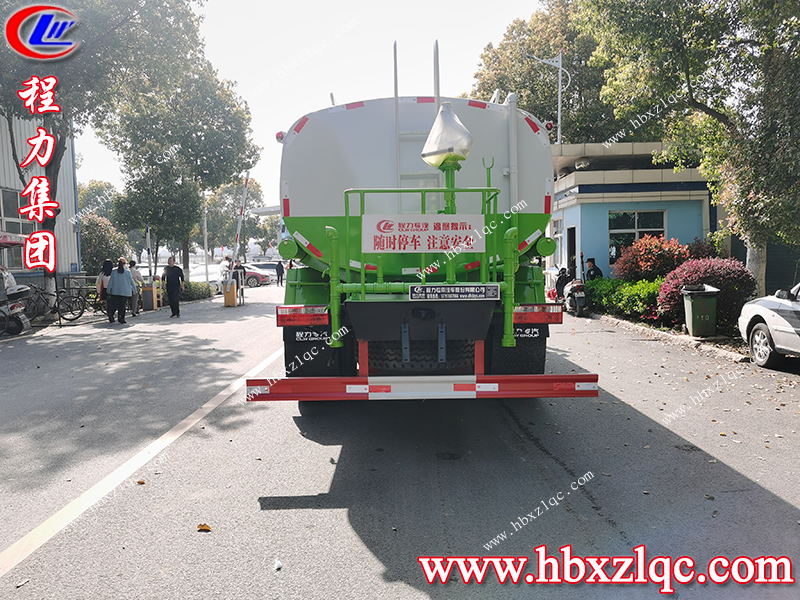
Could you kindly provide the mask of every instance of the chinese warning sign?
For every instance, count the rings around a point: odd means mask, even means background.
[[[484,225],[484,215],[382,215],[368,214],[362,216],[362,253],[412,253],[452,251],[454,247],[459,247],[464,251],[484,252],[485,240],[477,233]]]
[[[59,203],[50,197],[50,180],[45,176],[33,176],[21,195],[28,198],[29,204],[20,208],[18,213],[33,221],[43,223],[46,218],[55,218]],[[16,92],[32,115],[62,111],[61,107],[55,104],[53,91],[58,82],[55,76],[40,78],[33,76],[22,84],[25,88]],[[24,263],[27,269],[42,267],[52,273],[56,267],[56,239],[51,231],[38,231],[29,235],[25,241],[24,254]],[[20,167],[25,168],[35,162],[41,167],[46,167],[51,160],[56,143],[55,137],[48,133],[44,127],[38,127],[36,136],[29,138],[27,142],[31,149],[26,158],[20,163]]]

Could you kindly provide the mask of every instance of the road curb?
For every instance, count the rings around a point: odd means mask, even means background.
[[[611,325],[637,331],[659,339],[668,343],[675,345],[683,345],[723,359],[738,363],[750,362],[750,357],[723,349],[704,343],[698,339],[687,335],[680,335],[662,331],[606,315],[592,315],[592,318],[600,320]]]

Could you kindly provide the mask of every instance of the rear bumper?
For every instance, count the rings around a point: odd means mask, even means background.
[[[598,374],[575,374],[571,375],[481,375],[447,376],[361,377],[305,377],[276,379],[256,379],[247,381],[247,401],[277,401],[281,400],[302,401],[372,400],[516,398],[598,397]]]

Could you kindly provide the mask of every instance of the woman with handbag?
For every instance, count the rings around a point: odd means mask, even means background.
[[[118,323],[126,323],[125,316],[126,304],[133,294],[135,286],[131,273],[125,266],[127,262],[125,258],[121,257],[118,262],[117,268],[112,271],[108,288],[109,318],[110,322],[114,322],[115,313],[118,313]]]

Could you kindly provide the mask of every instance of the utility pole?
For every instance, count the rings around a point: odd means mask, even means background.
[[[566,73],[569,79],[566,86],[563,89],[566,90],[569,86],[571,82],[571,76],[562,66],[563,50],[559,50],[558,56],[550,59],[541,59],[529,54],[523,53],[523,56],[530,58],[542,63],[558,68],[559,79],[558,86],[558,115],[557,144],[561,145],[562,141],[561,132],[562,95],[562,72]]]
[[[208,259],[208,246],[207,223],[207,208],[208,196],[206,195],[204,199],[203,233],[203,246],[204,252],[205,274],[205,279],[207,285],[209,282]]]

